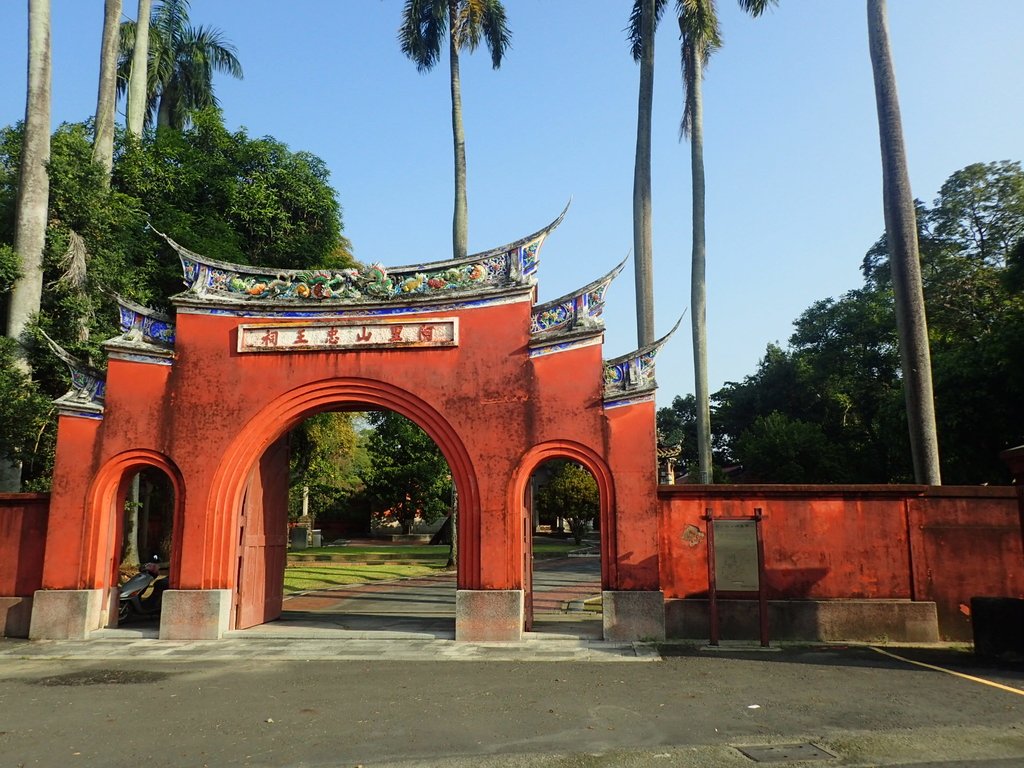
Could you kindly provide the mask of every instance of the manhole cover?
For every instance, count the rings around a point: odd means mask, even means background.
[[[141,684],[159,682],[168,677],[168,673],[142,670],[89,670],[39,679],[35,683],[43,686],[75,686],[113,684]]]
[[[790,744],[737,747],[744,755],[757,762],[765,762],[806,761],[835,759],[835,756],[809,743],[802,743],[798,744]]]

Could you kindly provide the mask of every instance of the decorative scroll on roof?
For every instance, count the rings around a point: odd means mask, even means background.
[[[601,317],[605,304],[605,294],[610,284],[624,268],[626,261],[624,260],[607,274],[573,293],[534,307],[531,316],[531,334],[535,335],[574,330],[578,328],[596,328],[604,326]]]
[[[71,389],[62,396],[54,401],[61,412],[71,412],[79,415],[96,416],[103,413],[105,392],[105,378],[102,372],[78,360],[42,331],[41,332],[52,352],[68,366],[71,374]]]
[[[531,235],[506,245],[460,259],[388,268],[379,264],[338,270],[276,270],[272,268],[243,266],[206,258],[183,247],[167,236],[157,232],[178,254],[182,264],[187,293],[210,300],[236,304],[262,301],[305,303],[378,303],[396,301],[434,300],[451,294],[474,294],[534,284],[540,247],[549,233],[562,222],[567,210],[567,206],[553,222]]]
[[[167,347],[172,347],[175,339],[175,327],[168,316],[162,313],[140,305],[122,296],[114,295],[120,310],[120,326],[122,334],[119,340],[144,343]]]
[[[677,329],[682,319],[682,316],[666,335],[652,343],[626,355],[604,362],[604,401],[608,401],[653,392],[658,387],[655,379],[655,358],[658,352]]]
[[[115,294],[115,298],[119,306],[121,334],[103,343],[110,359],[119,359],[152,364],[167,365],[172,364],[174,356],[175,326],[167,315],[140,305],[130,300]]]

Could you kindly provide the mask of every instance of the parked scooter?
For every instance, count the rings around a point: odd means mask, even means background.
[[[168,586],[168,578],[160,575],[158,557],[154,556],[153,560],[144,564],[137,575],[133,577],[121,587],[119,606],[119,623],[134,618],[150,617],[159,615],[161,609],[162,593]]]

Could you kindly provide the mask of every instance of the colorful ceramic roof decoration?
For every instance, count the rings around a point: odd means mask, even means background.
[[[68,392],[54,401],[61,413],[97,418],[103,414],[106,382],[103,373],[73,356],[41,330],[40,331],[52,352],[68,366],[71,376],[71,387]]]
[[[535,335],[580,328],[590,328],[603,327],[602,316],[605,304],[605,294],[610,284],[621,272],[625,265],[625,259],[610,272],[575,292],[545,303],[534,306],[531,316],[531,334]]]
[[[220,304],[248,304],[259,302],[310,304],[376,304],[394,302],[434,301],[447,296],[491,292],[534,284],[541,245],[550,232],[562,222],[568,207],[553,222],[533,234],[509,244],[461,259],[389,268],[379,264],[340,269],[279,270],[267,267],[251,267],[213,260],[190,251],[166,235],[156,232],[177,252],[182,264],[186,291],[182,298],[189,295]]]
[[[654,342],[626,355],[605,361],[604,366],[604,399],[606,406],[612,403],[636,402],[639,396],[652,396],[657,386],[655,378],[655,356],[676,330],[681,322],[681,316],[671,330],[664,336]]]
[[[121,335],[121,340],[126,341],[141,342],[160,346],[173,347],[175,336],[175,326],[166,314],[147,308],[119,295],[114,295],[119,307]]]

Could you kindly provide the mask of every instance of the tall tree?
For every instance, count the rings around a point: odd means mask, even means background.
[[[637,130],[633,193],[633,237],[638,347],[643,347],[655,341],[654,319],[654,303],[651,180],[651,132],[653,101],[655,34],[658,19],[665,4],[656,0],[636,0],[630,22],[632,50],[633,57],[640,65]]]
[[[910,186],[895,77],[890,48],[885,0],[867,0],[867,10],[870,56],[874,79],[883,175],[883,200],[886,235],[890,251],[890,264],[895,300],[897,326],[912,457],[916,482],[931,485],[941,485],[939,457],[933,394],[931,363],[918,248],[915,208]]]
[[[399,40],[402,52],[416,64],[418,71],[430,71],[440,60],[442,45],[447,37],[449,53],[451,102],[454,154],[455,200],[453,220],[453,259],[466,257],[468,249],[468,210],[466,186],[466,165],[459,64],[460,50],[474,51],[483,39],[490,51],[493,69],[498,69],[511,40],[503,3],[498,0],[406,0],[399,32]]]
[[[49,177],[47,167],[50,154],[51,66],[50,0],[28,0],[28,82],[24,134],[16,208],[15,249],[18,255],[19,276],[9,297],[6,335],[16,341],[20,340],[31,317],[39,311],[43,284],[43,255],[46,234],[49,194]],[[20,489],[20,464],[0,461],[0,489],[16,491]],[[23,353],[16,357],[18,368],[28,375],[31,369]]]
[[[106,182],[108,186],[113,164],[113,149],[117,80],[117,57],[119,42],[120,19],[122,4],[121,0],[105,0],[98,87],[97,105],[95,119],[93,158],[104,169]]]
[[[149,49],[149,34],[152,0],[138,0],[138,10],[137,21],[134,26],[133,45],[128,63],[126,124],[127,132],[137,138],[141,136],[148,107],[149,79],[148,69]],[[122,48],[125,41],[128,26],[122,34]]]
[[[151,123],[155,115],[157,126],[182,130],[197,111],[218,105],[212,82],[214,71],[221,71],[241,80],[243,72],[234,47],[217,28],[190,25],[188,0],[164,0],[153,11],[150,21],[147,60],[147,90],[146,119]],[[119,69],[122,83],[127,81],[135,56],[137,34],[141,31],[136,23],[126,22],[122,27],[121,54]]]
[[[706,305],[705,186],[703,157],[702,106],[702,85],[703,71],[711,54],[722,44],[715,0],[676,0],[676,10],[680,32],[682,73],[684,85],[684,109],[681,124],[681,136],[689,136],[691,143],[692,224],[691,288],[691,316],[695,377],[699,482],[712,483],[712,456],[707,359]],[[643,39],[644,4],[650,5],[650,0],[635,0],[628,31],[635,58]],[[739,7],[753,16],[759,16],[778,0],[738,0]],[[668,0],[655,0],[653,22],[655,27]]]

